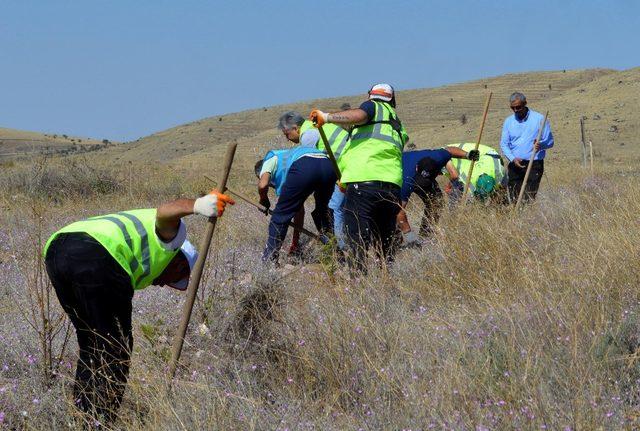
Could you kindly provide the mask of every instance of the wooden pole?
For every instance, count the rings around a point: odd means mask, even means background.
[[[270,215],[273,211],[261,205],[254,202],[250,198],[227,187],[226,191],[242,200],[256,208],[263,213]],[[300,229],[301,232],[309,236],[314,239],[318,240],[320,239],[318,235],[310,231],[302,226],[300,227],[296,226],[291,220],[288,224],[292,227],[296,229]],[[211,181],[215,184],[217,184],[215,181],[206,175],[205,174],[205,178]]]
[[[582,160],[583,168],[587,168],[587,150],[585,138],[584,124],[584,120],[581,116],[580,121],[581,138],[582,152]]]
[[[325,147],[326,152],[333,165],[333,167],[339,181],[341,178],[341,173],[334,155],[322,126],[317,126],[320,135],[322,140]]]
[[[172,355],[169,365],[168,376],[171,381],[174,378],[183,346],[190,319],[203,271],[213,234],[215,230],[217,219],[212,217],[208,220],[206,232],[200,244],[199,251],[199,255],[192,272],[187,290],[187,297],[183,307],[182,315],[180,325],[172,346]],[[225,190],[227,182],[235,154],[237,143],[232,143],[228,145],[224,161],[223,170],[219,182],[220,190]]]
[[[594,174],[594,170],[593,153],[593,148],[592,141],[589,141],[589,146],[590,160],[590,164],[591,176],[595,175]]]
[[[128,162],[129,166],[129,193],[131,201],[133,202],[132,182],[133,173],[132,172],[132,161],[130,161]]]
[[[526,187],[529,175],[537,152],[534,145],[527,167],[525,175],[518,197],[515,208],[516,210],[520,207]],[[547,120],[549,111],[547,110],[544,117],[542,124],[541,124],[537,138],[535,142],[539,143]]]
[[[489,92],[486,99],[482,120],[478,136],[475,147],[475,150],[478,151],[487,117],[491,99],[492,97],[492,92]],[[462,197],[462,203],[463,207],[466,204],[466,200],[470,186],[471,182],[472,175],[475,164],[475,160],[472,160],[470,166],[465,184],[464,191]]]

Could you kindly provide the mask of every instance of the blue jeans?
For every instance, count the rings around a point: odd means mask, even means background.
[[[286,177],[280,196],[272,214],[269,226],[269,236],[262,257],[262,261],[272,260],[277,261],[279,251],[286,236],[288,228],[288,224],[303,205],[308,197],[313,193],[316,207],[311,215],[317,229],[322,234],[331,232],[331,221],[329,216],[328,205],[337,178],[330,160],[326,158],[302,157],[293,163]]]
[[[335,185],[334,191],[329,202],[328,206],[333,212],[333,220],[334,234],[337,240],[337,243],[340,250],[344,250],[346,245],[345,241],[344,224],[344,206],[345,194],[341,191],[337,185]]]

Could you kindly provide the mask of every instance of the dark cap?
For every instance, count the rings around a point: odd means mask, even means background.
[[[257,161],[254,167],[254,171],[256,176],[259,178],[260,176],[260,172],[261,172],[264,161],[265,160],[261,159]]]
[[[440,171],[440,166],[435,160],[430,157],[425,157],[418,161],[416,169],[417,177],[422,177],[426,178],[435,179],[439,175]]]

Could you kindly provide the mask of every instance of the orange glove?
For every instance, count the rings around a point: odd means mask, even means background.
[[[221,193],[214,189],[208,194],[195,200],[193,212],[196,214],[202,215],[208,217],[221,217],[224,211],[227,203],[232,205],[236,203],[232,198],[227,195]]]
[[[445,190],[444,190],[446,194],[450,194],[452,192],[453,188],[451,182],[448,182],[445,186]]]
[[[315,109],[311,112],[309,119],[313,122],[316,127],[319,127],[323,125],[328,122],[328,113]]]

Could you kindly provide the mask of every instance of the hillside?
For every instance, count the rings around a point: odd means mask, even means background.
[[[240,143],[229,186],[256,190],[251,165],[269,147],[287,144],[274,125],[281,112],[293,108],[305,113],[313,106],[337,110],[342,103],[358,104],[364,95],[299,103],[214,117],[161,132],[132,143],[116,145],[86,154],[54,158],[31,157],[19,163],[0,164],[0,429],[124,429],[138,431],[209,429],[374,430],[422,429],[445,430],[595,430],[640,429],[640,296],[637,257],[640,253],[638,159],[640,68],[619,72],[604,70],[553,72],[511,75],[430,89],[400,92],[400,113],[417,147],[432,147],[475,138],[486,91],[495,91],[484,142],[496,146],[511,91],[525,91],[534,110],[549,109],[557,143],[546,166],[542,192],[534,203],[517,212],[501,206],[472,205],[445,207],[432,235],[421,248],[402,248],[390,267],[373,266],[366,276],[351,277],[346,265],[309,241],[307,262],[284,258],[280,268],[260,263],[269,218],[240,200],[217,222],[175,379],[170,385],[165,373],[185,301],[184,292],[157,286],[135,292],[132,308],[133,352],[126,392],[114,426],[102,426],[102,417],[80,417],[72,387],[78,347],[48,281],[41,249],[49,235],[72,221],[133,208],[150,208],[177,196],[192,196],[205,189],[204,173],[216,176],[227,141]],[[579,168],[578,139],[581,116],[597,151],[595,176]],[[199,244],[207,225],[204,217],[185,217],[191,241]],[[424,205],[414,198],[408,207],[411,223],[417,226]],[[96,259],[89,255],[70,257],[72,263]],[[309,210],[305,226],[313,226]],[[635,176],[615,175],[622,170]]]
[[[508,97],[514,90],[522,91],[527,95],[530,107],[539,111],[550,110],[550,119],[557,143],[556,148],[548,154],[551,160],[568,159],[573,163],[580,158],[579,135],[579,118],[585,116],[587,139],[593,141],[596,157],[605,162],[624,163],[640,134],[640,119],[636,114],[639,108],[640,84],[640,67],[624,71],[600,69],[512,74],[435,88],[400,91],[398,95],[398,112],[417,148],[437,147],[448,143],[475,139],[487,91],[493,91],[493,98],[482,142],[497,147],[503,120],[509,114]],[[176,163],[183,167],[204,168],[229,142],[237,140],[241,168],[248,168],[267,148],[287,145],[275,126],[280,113],[292,109],[307,114],[314,106],[327,110],[338,110],[345,102],[356,107],[364,98],[364,94],[359,95],[294,103],[207,118],[169,129],[121,146],[114,147],[99,153],[100,158],[106,162],[145,160]]]
[[[489,91],[494,93],[482,143],[498,147],[503,119],[509,115],[508,96],[515,90],[526,93],[531,108],[542,112],[549,108],[552,128],[556,138],[556,147],[547,155],[552,162],[547,169],[552,176],[562,176],[565,168],[579,163],[581,157],[579,119],[584,117],[587,140],[593,140],[596,168],[612,163],[619,170],[627,170],[640,138],[640,118],[636,114],[640,109],[640,67],[623,71],[599,69],[510,74],[433,88],[400,91],[398,95],[398,112],[411,137],[411,144],[419,148],[437,147],[455,142],[476,140],[485,98]],[[63,135],[51,135],[0,128],[0,159],[38,154],[70,155],[91,152],[89,158],[95,163],[118,167],[141,161],[175,165],[177,172],[195,175],[205,171],[212,172],[211,161],[217,159],[229,142],[238,141],[239,147],[231,178],[246,185],[253,182],[249,173],[255,161],[269,149],[289,145],[276,127],[279,115],[288,110],[296,110],[306,115],[314,107],[336,112],[345,102],[355,107],[364,99],[365,94],[298,102],[206,118],[165,130],[126,144],[114,145],[100,141]]]
[[[5,159],[23,158],[35,155],[64,155],[89,152],[105,148],[116,143],[108,140],[101,140],[82,137],[72,136],[65,134],[49,134],[5,128],[0,127],[0,160]]]

